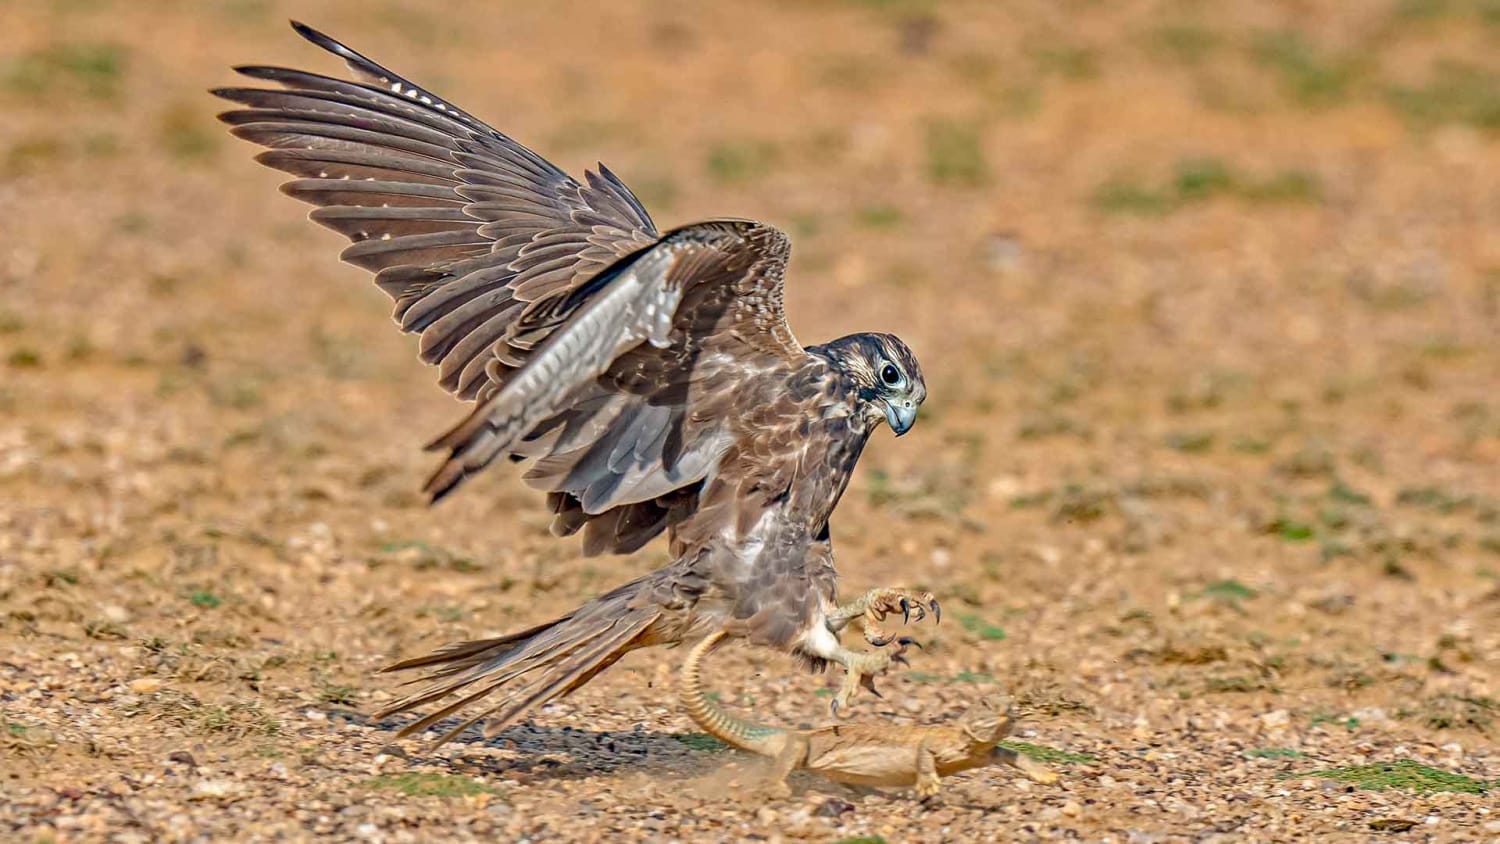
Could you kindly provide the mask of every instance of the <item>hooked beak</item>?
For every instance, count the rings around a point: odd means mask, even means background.
[[[885,413],[888,424],[897,437],[901,436],[911,429],[916,419],[917,407],[909,400],[908,400],[900,403],[887,403],[885,407]]]

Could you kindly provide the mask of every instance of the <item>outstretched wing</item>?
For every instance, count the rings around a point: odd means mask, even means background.
[[[512,346],[509,332],[526,306],[559,292],[573,290],[619,258],[655,242],[657,231],[636,197],[606,168],[587,173],[585,186],[508,137],[327,36],[294,21],[297,33],[346,61],[360,83],[285,68],[254,66],[236,68],[244,76],[280,84],[281,89],[223,88],[212,93],[247,107],[220,115],[235,135],[270,148],[256,160],[299,177],[282,186],[287,194],[318,206],[310,217],[355,242],[341,253],[342,259],[376,273],[376,284],[396,301],[394,317],[404,332],[421,333],[420,358],[439,367],[441,385],[467,400],[502,382],[525,362],[526,345]]]
[[[436,500],[501,455],[536,461],[525,478],[548,492],[558,534],[585,530],[585,553],[630,552],[693,513],[699,487],[729,443],[724,420],[737,387],[804,358],[782,314],[781,285],[789,245],[779,230],[742,220],[693,225],[660,236],[636,197],[602,165],[581,184],[507,136],[321,33],[294,22],[301,36],[344,59],[360,82],[282,68],[241,67],[239,73],[279,84],[281,89],[225,88],[213,93],[245,106],[221,115],[237,136],[271,148],[257,160],[298,177],[283,187],[287,194],[319,206],[310,216],[354,240],[341,257],[374,272],[376,283],[396,301],[395,318],[403,331],[421,334],[421,358],[438,366],[441,385],[477,406],[466,420],[431,445],[450,454],[426,486]]]

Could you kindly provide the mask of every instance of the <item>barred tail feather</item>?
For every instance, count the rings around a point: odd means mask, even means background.
[[[487,738],[514,723],[534,707],[573,691],[640,644],[644,634],[661,615],[660,605],[632,600],[648,584],[649,576],[620,588],[559,619],[504,637],[451,644],[424,656],[403,660],[381,670],[388,671],[429,668],[431,672],[411,682],[426,682],[425,686],[382,709],[377,718],[408,712],[452,696],[458,697],[399,730],[399,737],[420,732],[492,694],[500,694],[493,704],[481,709],[436,740],[439,746],[483,719]]]

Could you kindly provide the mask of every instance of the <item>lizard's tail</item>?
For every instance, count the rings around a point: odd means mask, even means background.
[[[781,731],[776,728],[738,719],[716,704],[705,691],[702,684],[702,660],[727,636],[723,630],[718,630],[705,637],[691,649],[680,671],[679,700],[693,721],[708,734],[721,741],[740,749],[765,755],[768,751],[763,745],[765,740]]]
[[[645,645],[649,628],[662,614],[662,606],[646,598],[659,571],[625,585],[556,620],[512,634],[496,638],[450,644],[424,656],[407,659],[380,669],[384,672],[431,668],[431,672],[415,681],[428,684],[375,713],[377,718],[413,710],[455,694],[458,698],[401,729],[399,737],[419,732],[493,693],[502,692],[500,699],[442,735],[435,744],[442,744],[483,719],[485,736],[491,737],[512,724],[532,708],[577,689],[634,648]]]

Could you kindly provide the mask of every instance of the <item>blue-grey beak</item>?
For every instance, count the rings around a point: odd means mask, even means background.
[[[886,419],[891,429],[898,437],[909,431],[914,424],[917,414],[917,407],[909,400],[898,402],[887,402],[885,409]]]

